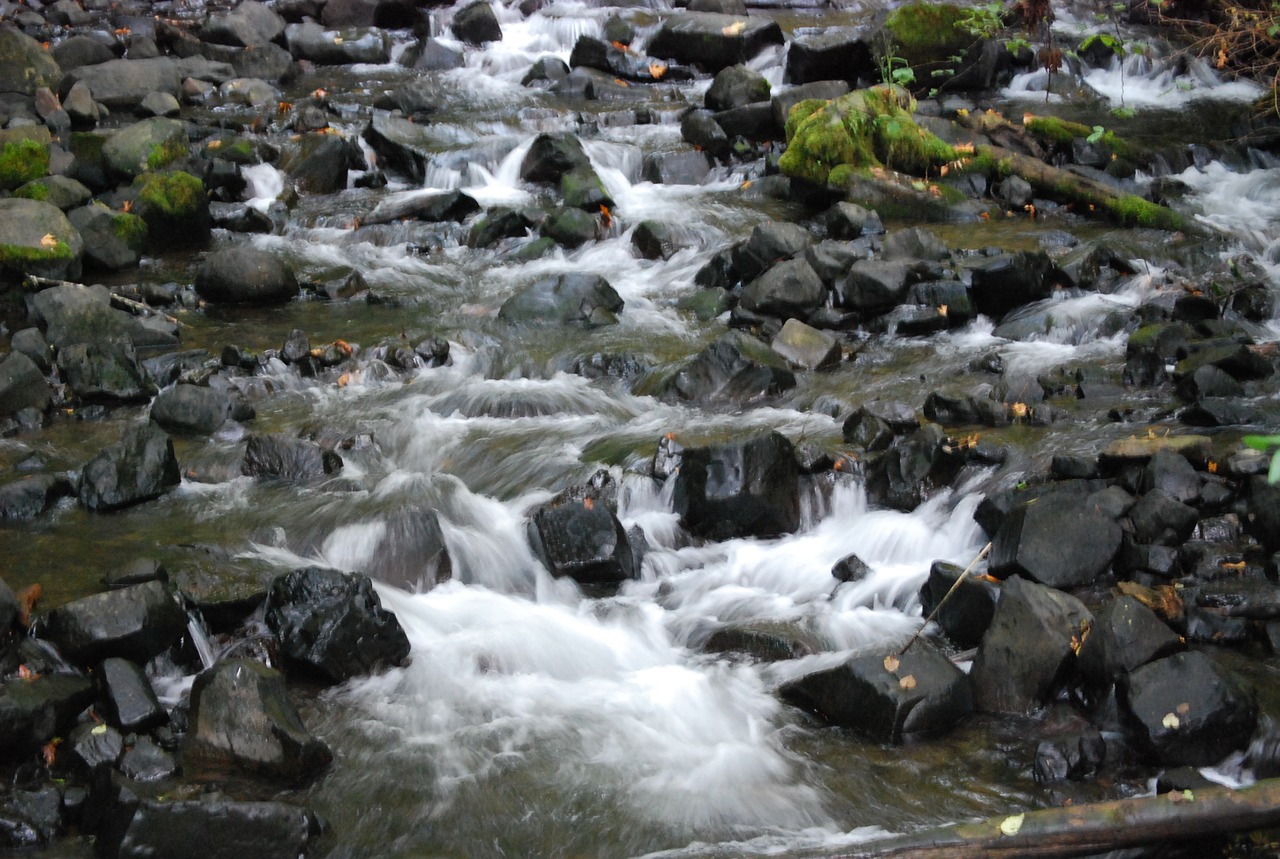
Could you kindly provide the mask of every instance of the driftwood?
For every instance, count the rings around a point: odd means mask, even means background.
[[[805,855],[835,859],[1005,859],[1084,856],[1118,849],[1249,831],[1280,825],[1280,778],[1265,780],[1238,790],[1216,788],[1143,797],[1033,811],[1020,815],[992,818],[984,822],[953,825],[867,843],[851,850]]]

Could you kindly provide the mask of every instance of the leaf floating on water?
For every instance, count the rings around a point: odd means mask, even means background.
[[[908,675],[901,678],[899,682],[900,687],[906,690],[914,689],[917,686],[916,681],[913,675]]]
[[[900,661],[892,654],[885,656],[884,663],[885,669],[890,672],[895,672],[899,669]]]
[[[1168,729],[1175,730],[1180,727],[1180,720],[1177,715],[1171,712],[1165,715],[1162,721],[1163,726]]]
[[[1000,823],[999,828],[1002,834],[1009,836],[1016,835],[1020,830],[1025,818],[1025,814],[1019,814],[1008,817]]]
[[[741,34],[745,28],[745,22],[741,21],[737,21],[722,28],[722,34],[726,36],[736,36]]]

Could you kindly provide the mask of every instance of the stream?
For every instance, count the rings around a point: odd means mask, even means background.
[[[697,857],[784,854],[843,846],[888,833],[1027,808],[1148,792],[1144,773],[1041,788],[1030,776],[1037,735],[1015,718],[974,717],[945,738],[884,747],[820,722],[778,700],[777,686],[865,647],[904,641],[921,624],[919,589],[935,560],[967,565],[988,540],[972,516],[984,492],[1013,485],[1061,452],[1087,453],[1138,430],[1084,409],[1067,422],[981,431],[1008,451],[1004,464],[969,468],[957,484],[908,513],[876,508],[857,478],[829,473],[802,480],[802,528],[777,540],[692,541],[671,509],[671,487],[647,475],[658,440],[670,433],[686,446],[748,438],[770,430],[837,451],[843,416],[863,401],[901,401],[918,410],[926,392],[967,385],[966,367],[993,354],[1025,376],[1083,366],[1119,374],[1128,335],[1110,322],[1177,281],[1161,236],[1078,219],[1011,217],[929,227],[951,248],[1036,248],[1103,236],[1135,250],[1136,271],[1110,291],[1053,298],[1053,330],[1033,340],[1003,340],[987,317],[930,338],[858,333],[837,369],[798,374],[799,385],[761,406],[715,410],[653,395],[660,383],[725,330],[725,318],[702,320],[677,305],[708,258],[766,221],[804,219],[801,208],[761,192],[762,161],[715,167],[703,185],[658,185],[641,179],[645,155],[685,149],[678,119],[686,104],[700,103],[710,78],[633,88],[626,98],[585,102],[520,84],[532,63],[550,55],[566,60],[580,35],[600,36],[615,13],[634,23],[641,52],[666,6],[608,7],[557,0],[528,15],[497,5],[502,41],[465,49],[465,68],[426,74],[441,106],[426,125],[439,149],[420,188],[391,172],[388,187],[300,197],[276,235],[215,234],[213,248],[246,240],[290,260],[301,281],[330,285],[358,273],[370,300],[298,300],[280,308],[185,311],[184,348],[277,350],[294,328],[318,345],[340,339],[361,346],[356,367],[339,383],[266,360],[244,386],[258,413],[248,431],[327,434],[345,439],[341,474],[310,485],[259,481],[238,475],[243,433],[176,441],[184,482],[162,500],[106,516],[63,502],[50,516],[0,529],[10,586],[42,583],[45,609],[98,590],[103,577],[139,557],[156,557],[176,576],[222,557],[237,576],[268,577],[305,565],[363,570],[394,558],[398,540],[415,545],[413,510],[436,510],[451,561],[452,579],[417,592],[376,585],[413,644],[409,666],[303,697],[302,718],[336,753],[332,767],[304,796],[328,824],[328,857]],[[546,190],[520,181],[517,168],[537,133],[576,131],[615,205],[602,238],[526,261],[511,258],[526,239],[482,250],[466,246],[467,224],[360,224],[376,205],[429,191],[462,190],[485,206],[545,203]],[[996,97],[1007,114],[1054,113],[1146,138],[1194,126],[1201,131],[1244,109],[1259,90],[1219,80],[1206,65],[1172,70],[1158,59],[1132,57],[1082,75],[1087,98],[1044,97],[1045,81],[1022,75]],[[530,510],[603,469],[617,482],[621,525],[641,528],[648,545],[638,579],[603,598],[544,571],[525,537]],[[1199,140],[1213,156],[1175,176],[1187,190],[1177,206],[1223,237],[1194,251],[1204,263],[1249,253],[1280,292],[1280,162]],[[626,303],[617,325],[591,329],[508,325],[496,312],[519,284],[569,271],[604,274]],[[322,86],[342,135],[357,139],[376,100],[423,75],[394,63],[321,68],[297,79],[283,97],[299,101]],[[8,468],[34,454],[72,471],[119,434],[120,421],[146,420],[146,407],[114,411],[107,420],[60,421],[37,433],[0,440],[0,465]],[[709,636],[726,627],[779,631],[810,645],[811,655],[761,664],[704,651]],[[649,217],[678,225],[683,246],[667,260],[643,260],[631,249],[634,226]],[[415,345],[435,336],[450,342],[450,364],[396,373],[379,345]],[[157,256],[113,282],[190,283],[198,256]],[[863,20],[864,11],[755,10],[788,31]],[[247,168],[246,200],[276,212],[285,183],[272,165]],[[749,64],[784,90],[784,51],[770,47]],[[865,579],[837,586],[831,566],[854,552],[871,568]],[[1147,391],[1130,391],[1124,406],[1149,419],[1167,406]],[[625,375],[576,371],[620,355],[637,369]],[[461,50],[448,34],[450,8],[432,12],[434,35]],[[1257,342],[1280,341],[1280,319],[1251,329]],[[191,679],[173,674],[170,694],[180,698]],[[1137,115],[1119,120],[1106,112],[1121,101]],[[412,34],[394,30],[398,57]],[[213,654],[229,642],[210,633]],[[1258,406],[1275,424],[1276,404]]]

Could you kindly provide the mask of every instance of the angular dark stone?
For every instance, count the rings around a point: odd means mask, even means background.
[[[347,141],[335,135],[319,133],[307,133],[285,148],[277,166],[290,177],[298,190],[306,193],[327,194],[345,189],[352,160],[352,151]],[[378,223],[366,219],[365,223]]]
[[[332,761],[332,753],[326,745],[307,731],[287,695],[283,674],[258,662],[245,659],[220,661],[196,677],[191,691],[185,752],[186,767],[199,774],[220,777],[240,772],[291,784],[305,783],[320,773]]]
[[[282,655],[292,663],[334,684],[402,664],[408,656],[410,646],[404,631],[393,614],[383,608],[369,578],[362,574],[312,567],[297,570],[276,579],[266,602],[265,617],[267,625],[277,637]]]
[[[191,855],[193,846],[198,845],[201,859],[280,859],[284,857],[304,857],[311,853],[320,834],[320,825],[310,810],[281,802],[240,802],[221,800],[192,800],[172,801],[142,800],[115,836],[102,845],[104,855],[127,859]]]
[[[768,81],[759,73],[743,65],[733,65],[720,70],[715,76],[704,97],[705,107],[712,111],[724,111],[767,100],[770,93]]]
[[[692,359],[676,375],[671,389],[679,399],[702,404],[724,403],[747,404],[772,396],[796,386],[796,378],[778,355],[741,332],[731,331],[719,338]]]
[[[382,200],[362,221],[365,225],[389,223],[406,219],[412,219],[430,222],[452,221],[461,222],[481,210],[479,203],[469,195],[461,191],[434,191],[414,193],[409,196],[399,196]]]
[[[531,145],[521,165],[520,175],[523,180],[533,182],[558,182],[564,174],[576,169],[590,167],[590,162],[577,137],[571,133],[540,134]]]
[[[33,408],[42,411],[49,405],[51,394],[50,389],[41,370],[31,358],[19,351],[13,351],[0,362],[0,417],[15,414],[25,408]]]
[[[132,343],[126,340],[74,344],[66,346],[59,351],[57,362],[59,370],[76,398],[82,402],[113,404],[144,402],[155,394],[155,387],[147,377],[139,362]]]
[[[411,505],[407,505],[386,514],[386,532],[362,571],[376,580],[413,592],[424,592],[452,577],[452,562],[436,510]]]
[[[685,449],[674,492],[673,507],[686,527],[695,534],[721,540],[741,536],[774,537],[795,531],[799,524],[799,494],[798,471],[793,448],[789,440],[776,432],[747,442]]]
[[[1091,684],[1102,688],[1121,680],[1138,667],[1181,650],[1185,647],[1176,634],[1148,608],[1131,596],[1123,595],[1109,601],[1096,612],[1094,625],[1084,639],[1078,655],[1080,671]]]
[[[1229,753],[1246,746],[1256,724],[1256,705],[1251,695],[1242,691],[1234,681],[1201,652],[1184,652],[1151,662],[1132,671],[1126,684],[1121,687],[1121,706],[1130,721],[1136,741],[1158,764],[1205,766],[1216,764]]]
[[[976,709],[988,712],[1024,714],[1047,702],[1064,682],[1075,659],[1074,650],[1092,617],[1086,607],[1077,599],[1054,589],[1015,576],[1004,582],[991,624],[984,635],[970,674]]]
[[[543,506],[534,513],[528,528],[529,541],[535,555],[555,577],[568,577],[583,585],[615,585],[636,577],[636,565],[626,532],[614,514],[603,504],[595,504],[588,498],[580,502],[572,501],[555,506]]]
[[[208,387],[189,384],[179,384],[159,394],[152,404],[150,414],[152,420],[164,430],[178,434],[184,433],[206,435],[211,434],[229,418],[232,408],[231,400],[226,392]]]
[[[240,472],[247,476],[273,478],[297,481],[311,479],[338,472],[343,466],[342,458],[333,451],[326,450],[310,440],[290,437],[282,434],[254,434],[249,438]]]
[[[977,647],[991,623],[1001,591],[1000,586],[990,580],[970,575],[952,592],[951,590],[964,571],[959,565],[936,560],[931,566],[928,578],[920,591],[922,613],[927,617],[946,598],[935,619],[949,638],[960,648]]]
[[[119,731],[108,725],[97,725],[90,723],[80,723],[71,733],[64,748],[60,750],[60,755],[65,754],[77,768],[86,771],[114,767],[124,752],[124,740]]]
[[[1129,512],[1129,519],[1133,527],[1133,539],[1138,543],[1176,546],[1189,539],[1199,517],[1195,509],[1179,501],[1163,489],[1155,488],[1143,495]]]
[[[134,781],[143,783],[163,780],[175,776],[180,769],[174,756],[157,745],[150,737],[140,736],[124,753],[119,762],[119,769],[123,775]]]
[[[786,79],[789,83],[802,84],[819,81],[840,80],[853,87],[865,82],[879,82],[880,72],[871,45],[870,34],[862,29],[823,27],[817,33],[797,36],[792,39],[787,54]]]
[[[975,307],[979,312],[998,319],[1014,309],[1038,300],[1050,297],[1055,287],[1069,285],[1069,279],[1050,259],[1044,251],[1024,251],[983,258],[971,265],[972,278],[971,293]]]
[[[710,111],[694,110],[685,114],[681,120],[681,136],[684,141],[696,147],[714,158],[720,158],[728,155],[730,148],[729,138]]]
[[[871,572],[870,567],[859,557],[855,554],[850,554],[839,560],[833,565],[831,573],[834,578],[843,583],[860,581]]]
[[[160,703],[144,671],[136,662],[113,656],[103,661],[99,668],[98,675],[101,692],[105,705],[103,714],[114,726],[127,733],[145,732],[168,722],[168,714]]]
[[[520,323],[536,322],[591,326],[613,324],[617,322],[616,315],[624,308],[622,299],[605,278],[597,274],[576,272],[541,278],[520,289],[502,305],[499,311],[499,318],[508,322]]]
[[[80,502],[87,509],[100,512],[116,510],[155,499],[179,484],[181,477],[171,438],[162,430],[149,423],[127,427],[120,442],[103,449],[83,467],[77,491]]]
[[[814,240],[812,234],[798,224],[770,221],[756,226],[746,241],[732,250],[732,262],[734,270],[744,282],[753,280],[780,261],[792,258],[804,251]]]
[[[823,80],[792,87],[772,96],[770,100],[775,128],[784,129],[791,109],[803,100],[814,99],[825,101],[841,97],[849,92],[850,88],[848,82],[837,80]]]
[[[649,44],[648,51],[653,56],[703,68],[712,73],[731,65],[744,63],[770,44],[783,44],[784,38],[778,23],[768,19],[711,13],[685,12],[668,16]]]
[[[155,581],[88,596],[65,604],[51,611],[45,619],[44,634],[70,661],[85,664],[116,655],[142,664],[176,644],[186,630],[186,617],[166,585]]]
[[[1006,518],[994,538],[990,564],[993,575],[1003,578],[1018,574],[1050,587],[1063,588],[1089,584],[1108,570],[1121,544],[1122,530],[1114,520],[1088,504],[1076,494],[1055,493],[1016,509]]]
[[[80,712],[93,701],[93,685],[87,678],[70,675],[42,675],[32,680],[16,678],[0,683],[0,734],[5,740],[0,746],[0,759],[17,759],[33,753],[54,737],[66,733]]]
[[[813,648],[801,640],[789,636],[784,633],[731,627],[714,631],[700,649],[710,653],[743,654],[758,662],[772,662],[796,659],[813,654]]]
[[[1269,551],[1280,549],[1280,485],[1269,484],[1264,476],[1255,476],[1250,478],[1248,485],[1247,516],[1246,521],[1248,530]]]
[[[75,494],[74,487],[66,477],[59,475],[42,474],[27,476],[0,486],[0,521],[8,520],[12,521],[32,519],[49,509],[60,499]],[[0,630],[6,629],[9,624],[0,624]]]
[[[949,443],[946,433],[937,424],[926,424],[910,435],[897,438],[891,447],[867,466],[867,491],[874,501],[905,512],[915,509],[931,492],[950,485],[964,465],[964,454]]]
[[[685,185],[701,185],[710,173],[710,166],[706,153],[694,150],[680,150],[668,152],[653,152],[645,154],[641,168],[641,179],[656,184]]]
[[[901,743],[907,736],[933,734],[948,730],[972,713],[973,704],[968,677],[942,654],[922,641],[902,655],[869,654],[853,657],[833,668],[812,673],[784,685],[779,693],[783,699],[814,713],[829,723],[857,729],[878,743]]]
[[[846,274],[833,284],[838,306],[854,310],[862,314],[875,315],[886,312],[903,301],[907,290],[908,265],[901,261],[894,261],[865,259],[854,262]]]
[[[785,319],[801,317],[825,303],[827,292],[826,288],[811,266],[803,259],[791,259],[776,264],[753,280],[744,288],[741,299],[741,306],[753,312]]]
[[[478,0],[465,6],[455,13],[450,28],[456,38],[470,45],[481,45],[488,42],[501,41],[503,32],[489,3],[485,0]]]

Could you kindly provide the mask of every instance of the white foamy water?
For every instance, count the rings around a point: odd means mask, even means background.
[[[248,205],[263,212],[267,211],[271,203],[278,199],[284,188],[284,175],[271,164],[264,162],[259,164],[243,166],[240,172],[246,183],[246,201]]]

